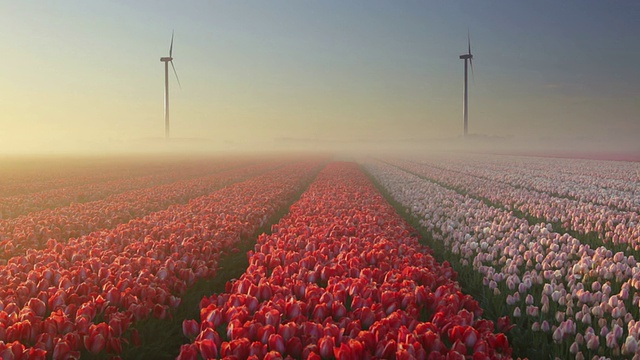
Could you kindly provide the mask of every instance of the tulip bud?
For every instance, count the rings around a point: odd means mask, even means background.
[[[323,336],[318,342],[318,348],[320,356],[324,359],[328,359],[332,357],[333,355],[333,349],[335,345],[334,338],[329,336]]]
[[[533,323],[531,327],[532,331],[536,332],[539,331],[540,331],[541,327],[540,328],[540,323],[536,321],[536,322]]]
[[[551,327],[549,323],[545,320],[543,320],[543,322],[541,324],[541,330],[544,332],[549,332],[551,329]]]
[[[286,350],[285,341],[281,335],[277,334],[273,334],[269,336],[268,341],[269,350],[271,351],[275,351],[281,354],[284,354]]]
[[[587,348],[594,351],[598,349],[599,345],[599,336],[595,335],[592,335],[587,342]]]
[[[84,343],[85,347],[89,352],[93,354],[97,354],[105,348],[106,344],[106,340],[102,334],[98,333],[93,333],[90,335],[85,335],[84,339]]]
[[[530,294],[528,294],[525,299],[526,306],[527,305],[532,305],[534,301],[533,296]]]
[[[478,339],[479,335],[477,330],[471,327],[467,327],[463,335],[464,344],[468,347],[473,347]]]
[[[622,347],[622,353],[625,354],[635,354],[638,350],[638,342],[637,340],[634,336],[630,335],[628,335]]]
[[[612,348],[617,348],[618,346],[617,340],[614,332],[610,332],[605,336],[606,346],[609,348],[614,349]]]
[[[516,307],[513,312],[513,317],[519,318],[521,315],[521,311],[519,307]]]
[[[183,320],[182,326],[183,332],[183,333],[187,338],[192,339],[196,337],[199,331],[199,325],[197,321],[193,320]]]
[[[552,337],[555,343],[561,343],[564,337],[564,332],[562,327],[558,327],[553,333]]]
[[[570,353],[575,354],[577,354],[579,350],[579,345],[575,342],[573,342],[569,349]]]
[[[302,357],[303,349],[303,345],[301,340],[297,337],[293,337],[287,341],[286,346],[286,354],[287,354],[292,357],[297,359]]]
[[[185,344],[181,346],[179,355],[176,360],[197,360],[198,358],[198,350],[195,344]]]

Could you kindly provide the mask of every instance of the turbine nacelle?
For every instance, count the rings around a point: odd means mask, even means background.
[[[162,62],[169,62],[173,60],[173,58],[171,57],[161,57],[160,60]]]
[[[473,55],[471,54],[464,54],[459,56],[460,59],[473,59]]]

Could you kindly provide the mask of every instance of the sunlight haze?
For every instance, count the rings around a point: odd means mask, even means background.
[[[467,51],[467,28],[471,36],[474,72],[469,95],[469,133],[477,137],[519,144],[553,144],[559,148],[575,146],[640,153],[640,46],[636,38],[640,31],[640,2],[538,1],[528,3],[505,1],[348,1],[297,2],[291,1],[63,1],[50,2],[34,1],[3,1],[0,7],[0,27],[3,37],[2,75],[0,79],[0,153],[115,152],[156,147],[164,138],[164,66],[159,57],[168,56],[171,33],[175,31],[173,58],[182,88],[169,70],[171,138],[216,149],[264,149],[314,145],[326,147],[348,144],[417,143],[459,141],[462,134],[463,62],[457,57]]]

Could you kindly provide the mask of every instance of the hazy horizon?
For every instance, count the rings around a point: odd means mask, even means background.
[[[306,3],[287,1],[259,2],[188,1],[86,2],[68,0],[52,3],[28,1],[3,3],[0,27],[6,35],[1,82],[0,154],[109,153],[169,151],[289,151],[458,149],[496,151],[598,152],[640,154],[640,48],[635,35],[640,32],[640,3],[585,1],[515,3],[504,0],[435,2],[333,1]],[[175,28],[173,59],[182,85],[181,90],[170,72],[171,142],[164,142],[164,67],[159,57],[168,56],[169,40]],[[471,34],[474,74],[470,87],[469,139],[462,141],[463,62],[457,56],[466,52],[468,28]]]

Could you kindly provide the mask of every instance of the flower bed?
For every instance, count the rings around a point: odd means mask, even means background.
[[[615,254],[604,247],[593,248],[566,234],[555,233],[548,224],[530,224],[506,211],[488,206],[482,202],[459,194],[394,167],[380,163],[368,163],[367,168],[400,204],[406,207],[448,252],[452,258],[457,258],[462,267],[482,275],[485,289],[505,306],[505,311],[526,333],[522,336],[535,343],[533,348],[550,347],[553,354],[562,358],[573,356],[581,358],[599,355],[614,357],[638,354],[638,312],[640,281],[640,269],[635,259],[620,252]]]
[[[482,311],[474,299],[461,293],[455,278],[456,274],[447,263],[438,264],[412,233],[410,226],[402,220],[382,197],[355,164],[331,163],[321,174],[290,211],[273,229],[272,235],[260,237],[254,251],[249,253],[249,269],[236,281],[228,283],[227,291],[201,300],[201,321],[187,320],[183,323],[184,333],[194,341],[182,347],[179,359],[231,357],[239,359],[274,359],[286,357],[310,359],[363,359],[372,358],[425,359],[464,358],[473,354],[474,358],[509,358],[511,349],[504,333],[494,333],[494,324],[481,318]],[[503,331],[509,329],[508,323],[499,323]]]
[[[151,174],[143,173],[139,175],[123,173],[114,180],[102,181],[89,176],[85,183],[77,183],[77,179],[61,179],[54,188],[36,192],[0,198],[0,219],[12,219],[48,209],[53,209],[79,203],[84,203],[103,199],[126,192],[142,189],[200,176],[205,176],[238,166],[238,162],[221,160],[208,162],[202,161],[196,167],[192,164],[172,164],[174,168],[161,171],[155,171]]]
[[[224,188],[209,195],[192,200],[187,205],[176,205],[131,221],[112,230],[98,232],[76,239],[72,239],[66,244],[50,242],[48,248],[41,250],[29,250],[26,255],[10,259],[6,266],[0,266],[0,275],[5,281],[0,289],[0,344],[10,344],[6,351],[17,357],[26,356],[32,353],[56,358],[76,358],[83,354],[118,354],[125,343],[136,344],[139,340],[133,324],[150,316],[161,318],[171,316],[171,309],[179,305],[181,295],[199,278],[209,278],[215,276],[218,259],[224,251],[231,251],[240,240],[256,231],[292,197],[299,192],[318,166],[318,162],[293,164]]]
[[[640,188],[640,165],[632,162],[543,158],[502,156],[473,154],[443,156],[419,158],[416,162],[450,171],[458,172],[496,182],[502,182],[517,188],[522,188],[545,193],[556,197],[560,197],[607,206],[616,209],[638,212],[640,208],[640,200],[638,196]]]
[[[173,204],[186,202],[190,199],[207,194],[224,186],[275,167],[277,163],[266,163],[231,170],[204,177],[178,181],[171,183],[113,195],[103,200],[85,203],[78,203],[68,206],[39,212],[9,220],[0,221],[0,246],[1,252],[0,263],[14,256],[23,255],[27,249],[42,249],[51,240],[64,243],[70,238],[82,236],[99,230],[112,228],[128,221],[168,207]]]
[[[487,199],[494,203],[503,205],[507,210],[516,210],[528,215],[562,227],[567,230],[573,230],[581,234],[595,234],[600,242],[608,245],[617,250],[629,250],[631,254],[640,251],[640,216],[637,212],[620,210],[602,205],[565,198],[557,197],[545,193],[522,188],[518,188],[503,182],[498,182],[468,175],[464,173],[440,169],[405,161],[392,162],[404,169],[434,180],[465,192],[471,195]]]

